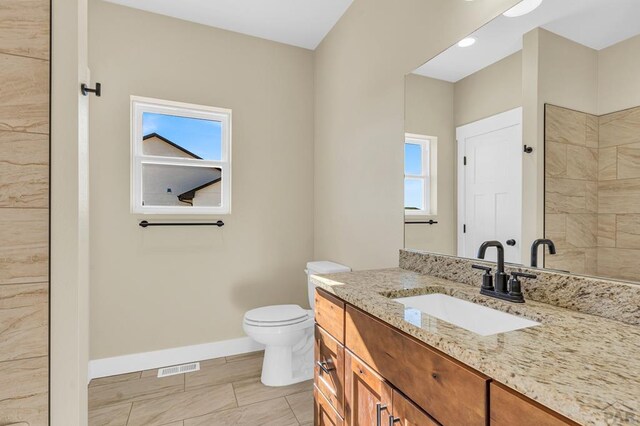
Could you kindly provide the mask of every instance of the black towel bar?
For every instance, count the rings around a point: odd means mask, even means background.
[[[144,220],[139,223],[139,226],[144,228],[152,226],[215,226],[220,227],[224,226],[224,222],[220,220],[216,222],[211,222],[207,223],[201,222],[176,223],[150,223]]]
[[[430,221],[405,221],[405,224],[426,224],[431,225],[436,224],[439,222],[432,220],[428,220]]]

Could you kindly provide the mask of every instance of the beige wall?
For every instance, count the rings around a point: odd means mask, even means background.
[[[455,126],[457,127],[522,106],[522,52],[519,51],[455,83],[455,101],[454,108]]]
[[[52,83],[51,147],[51,374],[50,425],[55,426],[82,426],[87,424],[87,387],[89,340],[89,287],[88,168],[88,108],[89,98],[80,95],[79,88],[81,82],[88,82],[87,57],[87,0],[53,0],[52,5]]]
[[[307,304],[304,268],[313,255],[313,52],[306,50],[94,0],[90,3],[90,65],[94,78],[103,84],[103,96],[91,105],[91,214],[92,224],[91,359],[225,340],[242,336],[242,316],[246,310],[262,305],[286,303]],[[219,218],[225,221],[224,228],[202,227],[141,229],[137,223],[143,218],[129,213],[129,95],[137,95],[233,109],[233,214]],[[152,217],[148,220],[166,220],[166,217]]]
[[[316,50],[315,109],[315,257],[335,260],[357,269],[397,266],[398,251],[403,245],[403,135],[404,75],[456,42],[517,2],[513,0],[470,2],[459,0],[409,0],[401,2],[390,0],[356,0]]]
[[[456,254],[456,236],[455,187],[455,130],[453,120],[454,84],[413,74],[408,74],[405,79],[405,132],[437,137],[437,150],[431,150],[437,161],[436,174],[432,173],[432,187],[436,188],[437,200],[435,214],[428,217],[439,222],[434,225],[417,224],[405,225],[405,247],[452,255]],[[414,220],[410,216],[407,220]]]
[[[640,51],[640,34],[615,45],[598,52],[598,114],[603,115],[640,105],[640,55],[636,54]]]

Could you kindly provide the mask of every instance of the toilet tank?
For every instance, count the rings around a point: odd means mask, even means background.
[[[308,294],[310,307],[313,311],[314,307],[314,301],[315,285],[311,281],[310,276],[314,274],[328,274],[342,272],[350,272],[351,268],[347,266],[329,261],[313,261],[306,264],[307,268],[305,271],[307,274]]]

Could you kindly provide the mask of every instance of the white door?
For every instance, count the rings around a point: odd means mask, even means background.
[[[522,204],[522,157],[523,153],[522,134],[522,108],[512,110],[457,128],[458,154],[458,256],[476,258],[480,246],[484,241],[493,240],[500,241],[505,248],[505,261],[521,264]],[[494,260],[496,256],[496,249],[489,249],[486,258]]]

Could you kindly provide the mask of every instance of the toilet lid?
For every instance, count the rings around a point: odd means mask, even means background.
[[[257,308],[249,311],[245,315],[245,319],[251,322],[258,323],[263,323],[267,325],[281,324],[285,323],[296,322],[305,319],[309,316],[309,312],[300,307],[301,306],[290,304],[292,305],[276,305]]]

